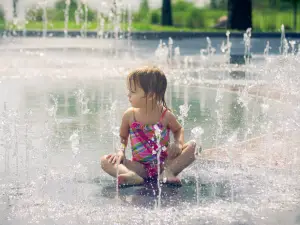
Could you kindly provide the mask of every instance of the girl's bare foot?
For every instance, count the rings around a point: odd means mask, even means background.
[[[178,177],[174,176],[174,174],[170,171],[167,169],[165,169],[163,173],[160,176],[160,180],[164,183],[168,184],[181,185],[181,181]]]
[[[133,172],[127,172],[129,173],[121,174],[118,176],[118,184],[121,185],[137,185],[142,184],[144,183],[144,179],[135,173]]]

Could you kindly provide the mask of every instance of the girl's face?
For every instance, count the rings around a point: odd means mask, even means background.
[[[131,80],[131,86],[128,82],[127,88],[128,90],[128,97],[130,102],[132,106],[132,107],[137,108],[142,108],[146,107],[146,100],[145,93],[142,88],[137,85],[135,85]]]

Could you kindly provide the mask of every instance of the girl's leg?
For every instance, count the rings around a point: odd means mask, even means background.
[[[162,174],[168,178],[166,179],[171,181],[175,179],[175,182],[176,181],[175,177],[182,171],[192,163],[195,159],[195,153],[196,145],[195,141],[190,141],[185,144],[184,145],[181,154],[174,158],[167,158],[166,162],[165,163],[165,174]]]
[[[143,178],[147,178],[147,174],[142,164],[130,160],[124,159],[123,164],[119,164],[118,167],[118,178],[119,184],[141,184],[145,181],[144,180]],[[117,165],[113,164],[108,161],[108,155],[106,155],[101,158],[101,165],[102,169],[110,175],[114,177],[116,177],[117,173]]]

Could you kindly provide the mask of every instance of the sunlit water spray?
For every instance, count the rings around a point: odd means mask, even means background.
[[[70,1],[71,0],[65,0],[65,9],[64,13],[65,17],[64,26],[64,33],[66,39],[68,36],[68,31],[69,17]]]
[[[79,89],[75,94],[80,105],[80,110],[82,115],[88,114],[90,111],[89,107],[88,109],[88,104],[90,100],[86,95],[85,91],[83,90],[85,89]]]
[[[112,142],[113,146],[112,147],[115,152],[116,155],[120,149],[120,145],[119,126],[117,126],[117,106],[118,102],[115,100],[112,104],[109,111],[110,124],[110,131],[112,134]],[[116,165],[117,170],[116,175],[116,187],[117,197],[119,197],[119,185],[118,181],[119,171],[119,165]]]
[[[185,125],[186,118],[188,117],[188,113],[190,109],[191,105],[188,105],[187,103],[183,105],[180,105],[179,108],[179,114],[178,118],[181,123],[182,127],[186,126]]]
[[[221,168],[211,167],[207,174],[215,180],[222,179],[227,179],[228,172],[228,182],[230,186],[225,188],[230,194],[224,201],[223,197],[217,196],[214,200],[206,201],[204,195],[203,200],[204,205],[198,203],[203,199],[197,196],[197,207],[188,201],[188,207],[180,202],[178,208],[174,205],[175,210],[171,211],[167,208],[164,210],[160,210],[159,219],[164,225],[172,221],[176,222],[188,223],[192,221],[205,219],[212,223],[231,224],[239,220],[233,214],[243,211],[246,215],[245,218],[255,219],[261,215],[264,208],[272,208],[277,214],[285,209],[294,207],[294,204],[298,204],[298,196],[297,192],[299,172],[299,149],[297,148],[296,135],[293,140],[291,133],[297,133],[299,128],[299,111],[296,110],[297,102],[288,96],[297,96],[299,88],[299,83],[295,71],[298,71],[299,51],[297,56],[295,52],[298,46],[292,41],[288,42],[289,46],[282,40],[284,48],[281,52],[283,56],[272,55],[267,43],[265,57],[260,57],[263,59],[257,65],[255,62],[255,57],[251,58],[250,64],[239,66],[238,69],[248,72],[246,79],[253,78],[256,72],[264,79],[268,81],[267,84],[273,88],[280,90],[280,96],[277,100],[272,100],[273,94],[271,89],[266,91],[265,97],[261,97],[255,93],[255,98],[253,95],[253,89],[258,83],[250,85],[250,81],[241,82],[245,88],[241,88],[237,96],[234,95],[233,98],[238,97],[238,102],[242,112],[242,123],[238,124],[236,128],[228,134],[225,132],[228,127],[227,115],[229,119],[235,118],[236,109],[228,113],[219,105],[228,103],[226,88],[219,84],[219,88],[214,89],[213,95],[210,95],[209,92],[201,93],[201,103],[203,97],[206,103],[201,104],[201,116],[197,117],[197,121],[194,119],[194,126],[199,126],[195,123],[202,123],[199,118],[211,108],[219,110],[219,114],[213,112],[208,116],[213,118],[212,124],[217,124],[220,134],[218,144],[219,148],[224,151],[228,151],[227,154],[229,160],[227,170],[222,174]],[[132,215],[130,206],[123,207],[118,204],[112,205],[110,201],[105,198],[99,197],[100,189],[104,187],[105,180],[101,180],[100,187],[87,178],[82,180],[83,184],[73,183],[79,186],[75,188],[86,186],[94,186],[96,190],[96,194],[92,191],[89,193],[93,201],[101,200],[101,207],[81,202],[77,202],[73,205],[69,207],[67,202],[71,199],[64,201],[60,198],[49,200],[48,196],[50,191],[44,187],[51,187],[51,180],[56,168],[51,165],[55,160],[51,160],[54,151],[57,156],[61,157],[64,148],[60,145],[58,148],[54,145],[59,134],[55,134],[55,129],[63,130],[71,127],[70,132],[60,138],[66,142],[67,147],[72,156],[63,160],[69,161],[70,157],[73,160],[70,167],[72,171],[70,175],[75,175],[73,171],[77,171],[76,176],[81,174],[80,169],[75,167],[81,164],[75,163],[75,158],[79,160],[83,154],[89,154],[89,151],[82,151],[80,139],[82,135],[78,132],[78,137],[76,131],[80,131],[80,127],[85,123],[84,118],[89,119],[94,116],[93,99],[89,100],[87,105],[85,103],[87,99],[75,95],[76,99],[75,101],[78,107],[78,114],[79,118],[72,115],[63,115],[62,109],[63,105],[58,105],[61,101],[61,96],[57,97],[53,93],[54,99],[50,98],[50,102],[48,107],[49,115],[46,119],[47,123],[44,124],[44,116],[42,121],[37,116],[40,109],[33,111],[33,115],[29,115],[28,119],[24,119],[24,126],[21,125],[20,117],[22,119],[21,113],[14,113],[9,108],[2,112],[0,125],[2,134],[1,141],[1,156],[3,156],[3,162],[4,178],[0,178],[8,190],[3,192],[11,199],[7,201],[8,209],[15,213],[9,218],[14,221],[6,223],[17,223],[19,218],[25,218],[34,217],[33,222],[37,223],[41,223],[43,217],[42,212],[48,211],[45,217],[57,221],[63,218],[67,221],[73,221],[73,217],[68,217],[69,214],[77,214],[83,218],[83,223],[116,222],[113,215],[117,214],[125,218]],[[168,101],[171,107],[178,107],[181,103],[183,96],[185,108],[189,108],[187,102],[195,100],[193,89],[189,89],[190,87],[195,88],[196,85],[192,86],[195,76],[197,80],[204,72],[197,67],[197,63],[204,63],[201,60],[197,61],[199,57],[187,56],[181,56],[179,47],[174,49],[173,60],[175,70],[169,68],[168,59],[170,53],[168,45],[161,43],[157,56],[160,60],[159,65],[168,69],[168,79],[173,91],[169,95],[174,99]],[[18,195],[18,198],[31,203],[22,205],[20,202],[10,200],[17,197],[7,193],[16,191],[17,183],[17,178],[19,184],[22,178],[21,173],[22,160],[21,155],[23,146],[25,148],[25,142],[27,147],[28,151],[28,156],[26,156],[29,161],[25,167],[33,169],[37,161],[40,163],[41,171],[38,172],[41,174],[34,185],[38,191],[45,193],[45,200],[38,206],[48,210],[42,210],[38,213],[32,212],[37,197],[33,192],[30,198],[23,194],[31,192],[19,190],[22,195]],[[112,91],[106,91],[101,88],[98,102],[100,110],[96,116],[104,120],[98,130],[94,132],[98,132],[96,138],[104,136],[109,133],[107,139],[101,139],[101,142],[106,142],[106,152],[98,151],[97,146],[100,141],[91,141],[91,146],[89,150],[95,148],[97,153],[88,157],[92,158],[104,154],[110,153],[111,146],[111,140],[115,144],[117,143],[118,129],[117,125],[119,122],[115,121],[114,125],[107,125],[113,114],[109,114],[111,107],[111,98],[108,103],[104,104],[107,99],[107,93]],[[45,72],[50,67],[52,61],[54,64],[53,68],[56,68],[57,64],[61,65],[64,55],[58,59],[53,56],[48,56],[45,68],[40,65],[42,57],[33,58],[34,54],[28,54],[26,57],[20,56],[15,52],[9,51],[3,55],[4,61],[15,63],[10,65],[12,68],[4,66],[5,72],[1,73],[4,79],[0,81],[6,84],[7,80],[12,79],[7,75],[16,75],[14,69],[18,68],[18,71],[26,75],[27,71],[22,66],[20,61],[33,59],[32,67],[29,72],[40,74]],[[234,152],[243,150],[245,145],[240,148],[237,147],[240,138],[238,137],[240,133],[245,134],[243,130],[244,120],[248,120],[247,111],[249,111],[249,117],[252,116],[249,120],[248,124],[245,123],[245,130],[250,129],[248,136],[244,136],[243,140],[247,142],[251,135],[258,135],[265,134],[261,144],[255,147],[255,153],[250,153],[248,148],[243,157],[236,159],[234,157]],[[90,57],[85,62],[88,66],[93,68],[82,68],[79,72],[85,71],[87,74],[94,71],[94,67],[102,59]],[[153,219],[156,222],[153,218],[154,211],[144,210],[140,206],[139,212],[143,213],[143,220],[138,217],[140,215],[135,215],[136,221],[141,222]],[[75,60],[74,64],[71,64],[72,67],[81,66],[83,54],[79,55],[80,60],[76,62],[76,58],[73,53],[66,56],[70,61]],[[231,69],[232,65],[227,65],[221,64],[220,67],[212,65],[208,66],[208,69],[214,69],[220,71],[220,68]],[[186,87],[182,96],[181,86],[172,86],[175,82],[174,77],[180,78],[178,84],[191,85]],[[225,56],[230,53],[229,34],[227,44],[224,40],[223,51]],[[204,144],[207,145],[207,139],[216,133],[211,134],[209,130],[205,130],[207,125],[203,125],[203,129],[205,129]],[[206,174],[204,174],[202,168],[206,166],[200,164],[196,176],[204,179]],[[34,149],[34,145],[38,145],[34,141],[33,132],[38,136],[38,140],[43,143],[40,148]],[[49,93],[47,88],[57,90],[59,86],[52,88],[51,84],[46,82],[42,94]],[[188,130],[191,126],[187,121],[187,117],[181,116],[180,121]],[[106,74],[110,69],[103,70],[102,65],[97,67],[97,76],[102,73]],[[250,167],[244,170],[246,164],[250,161],[251,156],[256,167]],[[260,129],[258,133],[252,133],[254,124],[258,123]],[[32,171],[29,176],[25,175],[24,179],[35,182]],[[113,69],[118,68],[118,61],[114,59],[107,64],[114,64]],[[226,79],[226,77],[222,76],[223,70],[218,77],[221,85]],[[32,95],[24,101],[26,107],[31,107],[30,103]],[[245,187],[247,183],[251,182],[251,178],[255,181],[249,190]],[[83,195],[78,188],[77,196],[78,200],[83,199]],[[56,82],[65,82],[57,79],[52,73],[49,77]],[[28,76],[29,81],[39,81],[37,77]],[[197,193],[202,193],[199,182],[196,185]],[[277,159],[279,159],[274,163],[273,153],[278,153]],[[58,176],[64,177],[69,175],[61,171]],[[66,189],[65,182],[60,182],[57,184]],[[23,85],[21,81],[16,79],[15,85]],[[213,61],[219,56],[214,54],[210,59]],[[14,155],[15,151],[19,156],[18,163]],[[207,78],[212,78],[215,74],[208,73]],[[41,124],[43,132],[39,132],[37,128]],[[71,82],[64,83],[66,88],[73,83]],[[99,166],[97,163],[94,170],[99,172]],[[111,72],[112,76],[120,77],[117,73]],[[63,73],[66,71],[64,66],[59,69]],[[176,211],[180,212],[177,217],[173,216]],[[60,117],[64,116],[69,117],[65,121]],[[259,157],[264,159],[259,162],[255,159]],[[89,133],[89,137],[94,137],[95,133]],[[274,130],[281,135],[274,136]],[[20,54],[27,54],[27,51],[21,51]],[[162,198],[161,208],[163,208],[164,199]],[[72,71],[76,76],[77,68]],[[259,107],[254,108],[252,104],[257,104]],[[261,122],[259,119],[259,115],[264,118]],[[212,172],[215,170],[219,171],[217,175]],[[100,82],[96,85],[100,85],[104,81],[96,80]],[[4,84],[1,89],[8,89]],[[277,48],[271,41],[273,49]],[[205,84],[204,76],[201,84]],[[33,156],[37,158],[34,162],[32,158]],[[129,67],[127,60],[124,64]],[[191,107],[192,114],[195,107]],[[25,140],[24,144],[22,141],[23,135]],[[77,79],[72,77],[72,82]],[[168,215],[173,215],[170,220]],[[88,187],[84,191],[90,191]],[[36,96],[41,94],[37,91]],[[19,80],[21,75],[17,74]],[[32,88],[31,93],[36,90]],[[20,106],[16,111],[21,110]],[[207,58],[206,53],[203,58]],[[90,119],[87,123],[92,123]],[[15,134],[14,130],[19,130]],[[222,125],[223,133],[220,128]],[[18,168],[14,167],[17,163]],[[90,170],[86,173],[91,174]],[[191,171],[186,170],[187,174]],[[79,41],[85,41],[83,38]],[[41,105],[46,104],[43,101]],[[19,176],[16,176],[18,170]],[[220,121],[218,126],[217,120]],[[211,43],[215,43],[213,39]],[[10,58],[9,54],[13,54]],[[258,113],[262,112],[262,116]],[[90,161],[87,165],[91,165]],[[78,144],[78,139],[79,137],[79,147]],[[45,164],[46,168],[43,170]],[[61,170],[62,165],[59,166]],[[263,91],[263,87],[260,89]],[[184,115],[185,113],[179,113]],[[276,171],[272,171],[271,168]],[[68,189],[65,193],[68,193]]]
[[[230,62],[231,52],[232,42],[231,44],[230,37],[230,31],[227,31],[226,34],[226,45],[224,40],[222,43],[221,48],[221,52],[225,54],[224,55],[227,60],[226,60],[228,64]]]
[[[196,162],[199,160],[202,149],[202,136],[204,132],[204,130],[200,127],[196,127],[191,130],[191,135],[192,139],[194,139],[196,143],[196,152],[195,150],[196,166],[195,176],[196,184],[196,195],[197,205],[199,205],[200,201],[200,195],[199,178],[199,171],[200,169],[199,162]]]
[[[157,161],[157,179],[158,195],[156,207],[159,211],[161,208],[161,194],[162,190],[161,185],[162,185],[160,180],[161,166],[161,159],[160,159],[162,150],[163,151],[166,151],[166,148],[161,146],[160,144],[161,140],[161,135],[162,131],[160,127],[157,125],[154,126],[155,131],[155,135],[152,139],[156,144],[156,149],[154,144],[152,154],[155,155],[156,155]],[[163,178],[163,182],[166,182],[165,178]]]

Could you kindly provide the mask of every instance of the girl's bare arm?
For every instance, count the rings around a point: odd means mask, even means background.
[[[178,121],[175,116],[172,112],[168,111],[167,114],[168,126],[172,132],[174,137],[174,142],[179,144],[182,145],[184,144],[184,130],[180,123]]]
[[[130,126],[129,128],[130,117],[132,113],[132,109],[130,107],[129,109],[125,111],[123,115],[121,124],[120,129],[120,136],[122,148],[123,151],[125,151],[125,149],[128,143],[129,131]]]

